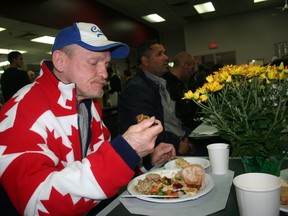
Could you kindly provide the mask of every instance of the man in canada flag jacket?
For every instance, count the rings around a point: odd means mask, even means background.
[[[103,95],[103,87],[108,76],[106,69],[111,58],[123,58],[128,55],[129,49],[127,45],[119,42],[109,41],[95,23],[74,23],[73,25],[63,29],[57,35],[52,50],[52,62],[43,60],[40,75],[35,82],[20,89],[3,107],[0,112],[0,182],[18,212],[22,215],[62,215],[83,215],[96,205],[102,200],[115,195],[121,187],[125,186],[134,175],[134,170],[144,156],[151,155],[151,165],[164,162],[176,155],[172,145],[165,144],[155,147],[156,136],[163,130],[161,123],[153,117],[131,127],[122,135],[110,141],[110,133],[103,123],[101,109],[98,103],[94,99]]]

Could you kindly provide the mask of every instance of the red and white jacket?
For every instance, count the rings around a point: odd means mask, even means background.
[[[0,180],[14,205],[21,215],[62,215],[83,215],[96,205],[99,201],[115,195],[121,187],[125,186],[133,177],[135,168],[140,161],[140,157],[122,137],[118,136],[110,142],[110,134],[102,120],[102,112],[100,106],[94,100],[91,106],[92,119],[91,124],[92,136],[87,156],[82,159],[77,113],[77,106],[75,84],[65,84],[59,81],[51,71],[52,62],[43,62],[40,75],[35,82],[19,90],[3,107],[0,112]]]

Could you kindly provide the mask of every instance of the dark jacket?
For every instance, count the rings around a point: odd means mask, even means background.
[[[4,100],[6,102],[20,89],[24,86],[31,83],[28,75],[26,71],[17,69],[18,68],[9,68],[2,74],[1,79],[1,87]]]
[[[113,75],[112,75],[109,81],[110,83],[110,88],[109,93],[112,93],[117,92],[117,93],[121,92],[121,81],[119,77],[115,74]]]
[[[158,85],[148,78],[146,76],[144,72],[140,70],[123,88],[118,100],[118,129],[121,134],[125,132],[130,126],[137,123],[136,118],[137,115],[142,114],[150,116],[150,117],[155,116],[155,118],[161,121],[164,128],[164,116],[160,93]],[[165,131],[165,127],[163,131],[159,135],[156,141],[156,145],[161,142],[165,142],[170,143],[174,145],[176,150],[179,148],[180,138],[171,132]]]
[[[200,123],[198,121],[194,121],[197,115],[197,110],[199,110],[199,106],[194,102],[191,100],[183,100],[182,98],[184,97],[184,93],[188,91],[189,90],[185,87],[185,83],[184,83],[180,80],[173,74],[170,72],[168,72],[163,75],[163,77],[167,82],[166,87],[168,92],[169,92],[171,99],[176,102],[175,103],[176,116],[180,119],[182,123],[182,127],[186,132],[190,134],[191,131],[197,127]]]

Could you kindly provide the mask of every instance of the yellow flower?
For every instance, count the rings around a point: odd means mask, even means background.
[[[266,156],[270,155],[279,156],[288,150],[284,146],[288,141],[288,134],[281,133],[287,127],[288,117],[287,105],[288,103],[288,68],[282,64],[278,67],[269,65],[266,66],[252,65],[228,65],[222,68],[210,75],[206,78],[207,82],[201,87],[194,92],[190,91],[184,94],[184,99],[194,100],[202,109],[201,116],[202,121],[212,124],[218,128],[220,136],[230,142],[232,146],[234,156],[249,155],[255,155]]]
[[[207,95],[204,94],[200,96],[199,99],[201,102],[206,102],[208,98]]]

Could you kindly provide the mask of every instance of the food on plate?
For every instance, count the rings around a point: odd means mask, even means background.
[[[286,180],[282,178],[280,178],[282,183],[281,189],[280,192],[280,204],[283,205],[288,205],[288,180]]]
[[[144,119],[149,119],[150,117],[146,115],[142,114],[140,114],[136,116],[137,122],[138,123],[142,122]]]
[[[197,165],[201,166],[203,165],[194,163],[192,164],[188,162],[188,161],[183,158],[177,158],[175,161],[177,167],[182,168],[182,169],[188,166],[193,165]]]
[[[148,194],[154,186],[157,186],[159,181],[161,181],[161,176],[159,174],[151,173],[146,175],[145,179],[141,180],[139,180],[137,185],[135,185],[136,192],[137,191],[141,193]]]
[[[165,199],[173,199],[178,198],[183,195],[195,195],[199,191],[202,186],[202,183],[205,177],[205,172],[201,165],[190,165],[179,171],[175,171],[174,175],[170,177],[164,176],[154,173],[150,173],[146,175],[144,179],[139,179],[137,184],[133,187],[136,191],[142,194],[149,195],[170,195],[171,197]]]
[[[199,188],[202,186],[202,183],[205,177],[205,171],[201,165],[197,164],[192,164],[180,170],[180,175],[181,179],[183,179],[186,184],[191,185],[194,187]]]
[[[180,168],[185,168],[185,167],[190,165],[190,163],[186,160],[183,158],[178,158],[175,160],[176,166],[178,166]]]

